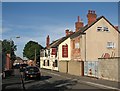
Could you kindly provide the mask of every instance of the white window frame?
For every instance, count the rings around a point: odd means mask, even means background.
[[[102,27],[97,27],[97,31],[102,31]]]
[[[97,26],[97,31],[100,32],[100,31],[105,32],[103,31],[109,32],[109,31],[108,27],[104,26],[99,26],[98,28]]]
[[[109,32],[109,31],[108,27],[104,26],[103,29],[103,31]]]
[[[107,42],[107,48],[115,48],[115,43],[113,42]]]
[[[75,45],[75,49],[81,48],[80,47],[80,46],[79,42],[76,42]]]

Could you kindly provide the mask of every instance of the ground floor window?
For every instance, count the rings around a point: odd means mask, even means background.
[[[58,67],[58,60],[55,60],[55,62],[53,62],[53,67]]]
[[[47,60],[47,66],[49,66],[49,60]]]
[[[43,66],[45,66],[45,61],[44,59]]]

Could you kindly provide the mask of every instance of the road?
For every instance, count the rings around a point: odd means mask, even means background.
[[[61,73],[48,70],[41,69],[43,70],[41,70],[42,76],[40,80],[29,79],[31,80],[24,81],[24,85],[25,89],[30,91],[31,90],[50,89],[67,90],[76,89],[81,90],[79,89],[83,90],[84,89],[89,90],[89,89],[97,91],[104,91],[108,90],[103,87],[91,85],[85,83],[79,80],[74,78],[75,77],[71,78],[70,79],[69,75],[63,74]],[[21,84],[22,82],[21,76],[19,70],[17,69],[15,69],[15,72],[14,76],[9,77],[5,79],[3,79],[2,84],[2,90],[16,90],[14,91],[20,90],[22,91],[23,89],[23,84]]]

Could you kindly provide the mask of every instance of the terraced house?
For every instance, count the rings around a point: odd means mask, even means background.
[[[83,21],[81,21],[81,20],[79,16],[78,15],[78,20],[75,24],[75,32],[74,32],[67,30],[66,31],[66,36],[57,40],[52,43],[51,43],[49,48],[55,48],[57,49],[52,49],[50,50],[50,55],[52,55],[51,52],[54,50],[56,50],[55,51],[57,55],[57,69],[58,71],[67,73],[80,76],[87,76],[100,77],[101,74],[99,74],[99,63],[98,58],[103,58],[107,59],[112,58],[119,57],[119,54],[120,56],[118,49],[119,51],[118,43],[120,37],[120,33],[117,26],[112,25],[112,23],[103,16],[97,17],[97,16],[96,12],[92,10],[88,10],[87,17],[87,21],[88,21],[86,25],[85,26]],[[43,69],[43,57],[41,57],[41,66]],[[46,50],[45,48],[44,51]],[[56,46],[54,46],[55,44]],[[57,42],[57,45],[56,44]]]

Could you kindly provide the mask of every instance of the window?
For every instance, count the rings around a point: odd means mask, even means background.
[[[54,63],[53,61],[53,67],[58,67],[58,64],[57,66],[58,62],[56,59]]]
[[[79,48],[79,43],[75,43],[75,47],[76,49]]]
[[[48,50],[48,56],[50,56],[50,50]]]
[[[97,31],[102,31],[102,27],[97,27]]]
[[[109,27],[103,27],[103,31],[109,31],[108,28]]]
[[[47,66],[49,66],[49,60],[47,60]]]
[[[107,42],[107,48],[114,48],[115,46],[116,45],[112,42]]]
[[[109,31],[108,27],[104,26],[105,27],[97,27],[97,31],[107,31],[108,32]]]
[[[52,53],[50,54],[55,55],[56,55],[56,51],[57,53],[56,48],[52,48]]]
[[[45,49],[45,57],[48,57],[47,52]]]
[[[66,44],[67,45],[62,45],[62,57],[68,57],[68,45]]]
[[[45,66],[45,61],[44,59],[43,66]]]

